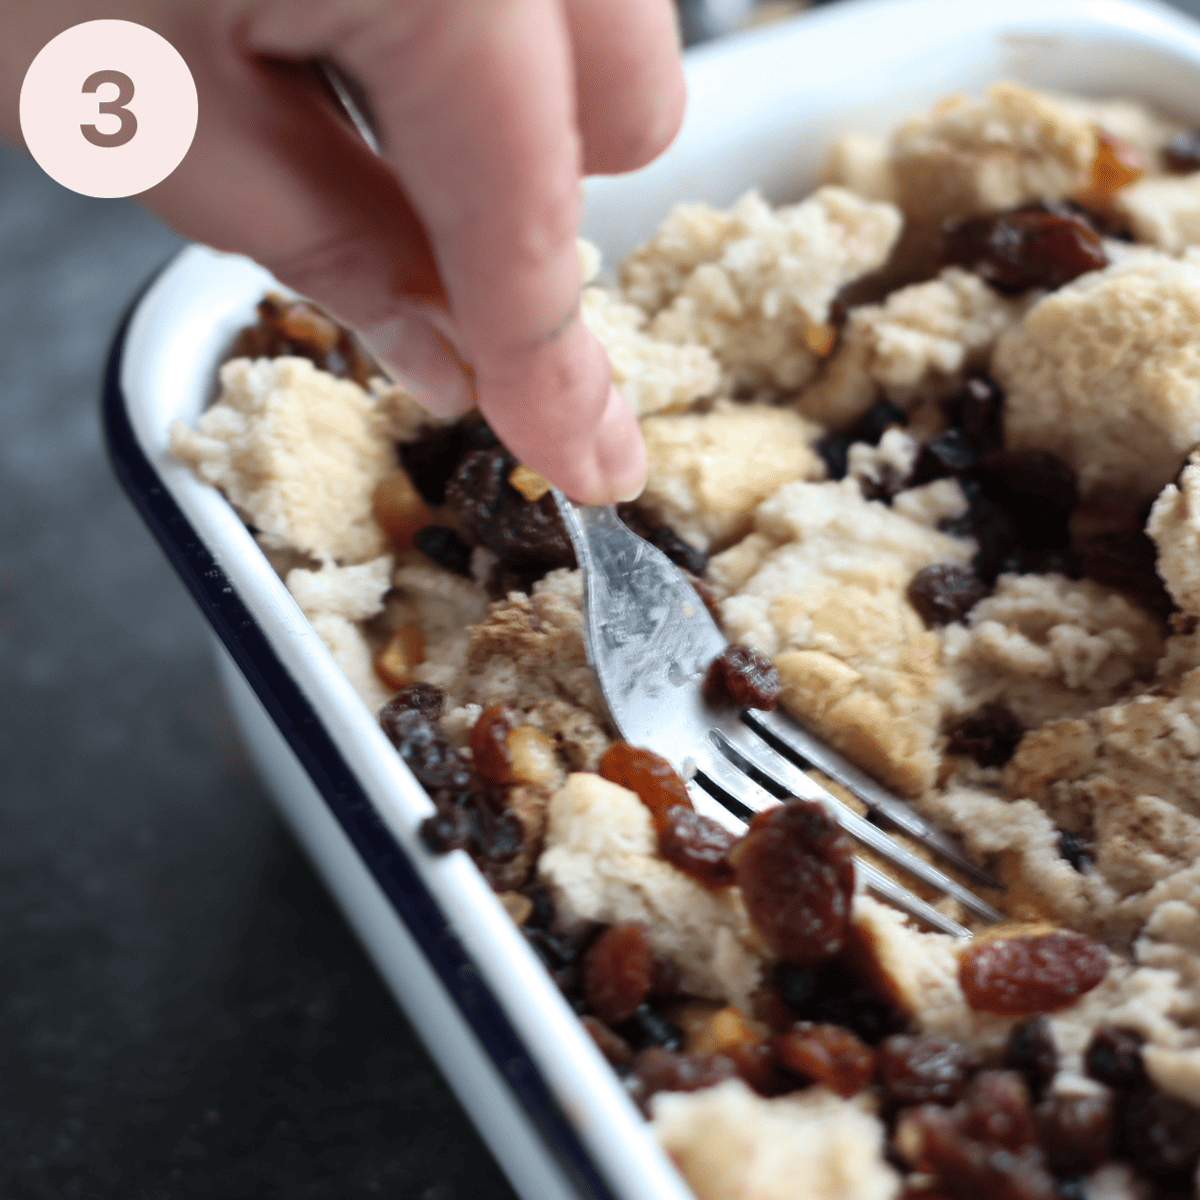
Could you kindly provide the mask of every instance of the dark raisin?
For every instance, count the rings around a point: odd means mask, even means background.
[[[523,893],[532,901],[533,908],[524,923],[525,928],[547,929],[551,926],[555,914],[553,901],[547,889],[539,885],[534,885],[523,889]]]
[[[975,454],[962,430],[951,428],[935,436],[922,444],[907,485],[915,487],[937,479],[964,474],[975,465]]]
[[[1175,1187],[1185,1189],[1192,1184],[1192,1176],[1200,1162],[1200,1109],[1148,1085],[1127,1095],[1119,1106],[1117,1136],[1118,1154],[1131,1160],[1141,1174],[1155,1180],[1167,1192]]]
[[[908,599],[929,629],[961,620],[987,593],[987,589],[971,568],[951,563],[936,563],[921,569],[911,580],[907,590]]]
[[[679,990],[680,971],[677,962],[668,954],[656,951],[653,957],[649,992],[653,996],[663,998],[674,996]]]
[[[618,516],[631,530],[663,552],[674,564],[695,575],[702,576],[707,569],[708,555],[683,539],[667,526],[652,521],[633,503],[624,503],[617,506]]]
[[[551,971],[574,963],[577,953],[575,949],[547,930],[526,925],[521,927],[526,939],[544,965]]]
[[[884,399],[876,402],[865,411],[847,430],[853,441],[861,441],[873,446],[878,444],[886,430],[893,426],[908,426],[908,415],[900,406],[891,401]]]
[[[654,955],[649,939],[649,928],[644,922],[632,921],[612,926],[591,945],[583,960],[583,988],[586,999],[597,1016],[608,1024],[616,1024],[630,1018],[646,999],[651,987]]]
[[[798,1022],[791,1030],[774,1038],[772,1044],[781,1062],[790,1070],[847,1098],[854,1096],[871,1082],[875,1068],[875,1053],[848,1029],[835,1025]]]
[[[1071,1177],[1089,1174],[1111,1157],[1113,1145],[1113,1106],[1111,1092],[1091,1095],[1058,1094],[1048,1097],[1039,1103],[1035,1111],[1040,1141],[1048,1166],[1055,1175]]]
[[[737,1075],[737,1066],[728,1056],[685,1055],[657,1047],[650,1047],[638,1053],[625,1083],[630,1096],[644,1112],[648,1113],[648,1100],[655,1094],[662,1091],[690,1092],[713,1086]]]
[[[512,754],[508,745],[508,736],[515,727],[515,711],[509,704],[494,704],[483,710],[472,728],[469,741],[473,764],[478,774],[489,784],[502,786],[514,783]]]
[[[1027,1089],[1023,1078],[1019,1072],[1008,1070],[984,1070],[975,1075],[969,1083],[965,1099],[965,1113],[962,1127],[965,1134],[974,1141],[1012,1151],[1018,1151],[1035,1143],[1037,1135]]]
[[[1089,842],[1079,834],[1064,829],[1059,831],[1058,842],[1058,852],[1077,872],[1084,873],[1094,860]]]
[[[1145,1084],[1147,1077],[1142,1056],[1142,1049],[1145,1039],[1137,1030],[1116,1026],[1100,1026],[1095,1031],[1084,1053],[1084,1068],[1090,1077],[1118,1091],[1130,1090]]]
[[[420,783],[429,791],[444,789],[457,792],[467,790],[471,784],[471,772],[466,762],[454,747],[435,720],[419,709],[395,706],[390,700],[379,712],[380,725]]]
[[[1046,451],[1031,449],[999,450],[982,458],[973,473],[982,496],[1003,508],[1016,524],[1021,545],[1029,549],[1062,549],[1069,544],[1068,520],[1078,501],[1078,488],[1073,470],[1058,457]]]
[[[943,522],[940,526],[945,532],[976,537],[979,548],[971,565],[975,574],[982,582],[990,587],[1001,573],[1021,570],[1023,566],[1023,553],[1020,530],[1016,521],[1004,508],[981,495],[974,480],[967,480],[965,489],[971,501],[967,517]]]
[[[635,793],[657,818],[659,813],[674,806],[693,807],[686,786],[667,759],[647,749],[632,746],[622,742],[615,742],[603,755],[597,769],[601,776]]]
[[[399,444],[398,451],[400,461],[420,495],[427,503],[437,506],[444,503],[446,486],[466,451],[467,446],[465,430],[461,422],[431,432],[417,441]]]
[[[1164,167],[1169,171],[1175,173],[1189,173],[1200,171],[1200,130],[1190,129],[1181,132],[1172,137],[1162,149],[1161,156]]]
[[[1007,1039],[1002,1060],[1003,1066],[1019,1072],[1024,1078],[1031,1097],[1036,1100],[1040,1099],[1058,1069],[1058,1054],[1048,1019],[1040,1014],[1019,1023],[1012,1028]]]
[[[529,501],[508,482],[517,461],[501,447],[490,450],[475,450],[466,454],[447,485],[446,501],[460,517],[467,535],[513,566],[549,568],[575,566],[575,556],[552,495],[548,492],[536,501]]]
[[[535,583],[546,575],[546,568],[542,566],[529,567],[525,566],[516,567],[503,560],[497,560],[490,568],[485,586],[488,596],[493,600],[505,600],[511,592],[530,594]]]
[[[844,945],[854,885],[854,848],[852,842],[820,802],[795,799],[757,815],[745,835],[729,853],[749,916],[776,956],[800,966],[831,959]]]
[[[1089,1193],[1084,1179],[1076,1177],[1077,1178],[1059,1179],[1057,1183],[1056,1200],[1089,1200]]]
[[[894,1108],[925,1104],[949,1105],[955,1103],[965,1091],[968,1071],[966,1051],[960,1043],[931,1035],[899,1034],[887,1038],[877,1047],[877,1077],[883,1089],[885,1099]]]
[[[1004,393],[990,378],[977,374],[967,379],[962,390],[943,402],[943,409],[950,424],[960,429],[968,445],[978,458],[1004,448]]]
[[[432,684],[419,682],[404,686],[392,696],[385,706],[386,710],[397,712],[407,709],[417,710],[434,720],[441,716],[445,702],[445,692],[439,687]]]
[[[498,865],[510,862],[523,850],[525,839],[525,827],[516,813],[510,810],[505,810],[498,815],[477,838],[479,845],[479,853],[482,859]]]
[[[658,849],[660,856],[710,889],[718,889],[732,885],[737,877],[728,858],[729,851],[737,836],[714,820],[680,805],[673,805],[655,814],[658,831]]]
[[[868,1045],[877,1046],[885,1037],[904,1031],[907,1022],[902,1013],[880,996],[851,970],[843,959],[839,958],[819,965],[802,967],[787,963],[776,964],[771,980],[780,999],[794,1017],[820,1023],[836,1024],[849,1029]]]
[[[472,549],[457,531],[447,526],[428,525],[414,533],[412,537],[413,546],[443,568],[461,576],[471,578]]]
[[[782,685],[779,673],[768,657],[752,647],[740,644],[730,644],[711,663],[703,684],[704,698],[710,705],[757,709],[770,712],[775,708]]]
[[[614,1031],[595,1016],[588,1014],[581,1017],[583,1025],[609,1063],[616,1068],[628,1068],[633,1062],[633,1052],[629,1044]]]
[[[683,1031],[648,1004],[642,1004],[620,1027],[618,1031],[636,1050],[653,1047],[669,1051],[681,1050],[685,1041]]]
[[[258,323],[241,330],[231,352],[233,356],[262,357],[297,356],[307,358],[320,368],[340,377],[351,378],[364,387],[371,375],[378,373],[350,333],[308,302],[269,295],[258,304]]]
[[[1041,935],[1027,935],[976,940],[964,948],[959,955],[959,979],[969,1006],[975,1010],[1003,1015],[1023,1015],[1056,1011],[1067,1006],[1099,984],[1109,972],[1109,955],[1101,944],[1082,934],[1060,930]]]
[[[1036,205],[997,214],[972,218],[944,232],[941,258],[944,264],[957,264],[975,272],[997,290],[1013,293],[1036,287],[1054,289],[1062,286],[1085,272],[1101,269],[1109,263],[1101,240],[1094,228],[1081,216],[1065,208]]]
[[[1025,731],[1020,723],[1005,705],[995,702],[986,704],[948,727],[948,753],[972,757],[980,766],[1002,766],[1010,760]]]
[[[855,439],[847,432],[830,432],[819,438],[815,444],[816,451],[825,463],[828,478],[835,481],[845,478],[848,468],[848,452]]]
[[[423,842],[430,851],[437,854],[448,853],[455,849],[466,849],[470,839],[471,829],[469,820],[466,813],[455,804],[437,808],[435,814],[425,819],[419,827],[419,834]]]
[[[1082,546],[1082,571],[1085,576],[1115,589],[1165,621],[1175,612],[1175,605],[1157,571],[1157,548],[1142,528],[1123,532],[1100,534],[1087,539]]]

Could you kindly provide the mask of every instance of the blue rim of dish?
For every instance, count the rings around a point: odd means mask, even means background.
[[[108,453],[117,478],[162,549],[305,770],[364,864],[415,941],[549,1150],[581,1197],[616,1200],[509,1020],[452,931],[445,913],[421,880],[402,848],[394,841],[333,740],[226,575],[158,476],[135,435],[119,378],[128,329],[147,291],[171,262],[157,269],[132,299],[115,332],[106,363],[102,401],[102,418]]]

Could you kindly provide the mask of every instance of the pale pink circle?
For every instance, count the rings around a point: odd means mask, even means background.
[[[21,88],[19,113],[22,132],[30,152],[46,173],[68,189],[93,197],[123,197],[140,193],[165,179],[180,164],[194,137],[198,108],[196,87],[185,60],[166,39],[148,28],[129,21],[106,19],[85,22],[71,27],[48,42],[31,63]],[[83,85],[97,72],[118,72],[132,82],[133,94],[124,106],[137,122],[132,138],[119,145],[93,145],[81,127],[88,126],[99,135],[118,135],[130,118],[99,110],[101,104],[118,100],[119,83],[103,82],[87,93]]]

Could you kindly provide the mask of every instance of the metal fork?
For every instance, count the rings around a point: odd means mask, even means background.
[[[627,743],[652,750],[669,760],[686,781],[695,809],[739,833],[753,814],[792,796],[822,801],[849,835],[901,870],[959,901],[966,910],[985,922],[999,921],[1002,915],[969,890],[892,838],[885,830],[852,809],[804,772],[813,766],[857,795],[875,818],[909,835],[980,885],[995,888],[1001,886],[967,859],[958,845],[839,754],[780,712],[716,710],[703,701],[701,684],[710,663],[728,643],[689,581],[665,555],[626,527],[613,508],[576,506],[555,488],[554,495],[583,572],[585,647],[615,728]],[[855,863],[866,888],[935,930],[969,938],[972,933],[859,856]]]

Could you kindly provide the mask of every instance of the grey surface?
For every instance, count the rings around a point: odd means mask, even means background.
[[[107,343],[132,293],[179,242],[131,202],[85,199],[57,186],[26,158],[0,147],[0,836],[0,1197],[147,1200],[177,1196],[507,1198],[512,1194],[267,802],[248,766],[218,692],[201,617],[116,483],[101,447],[98,400]]]

